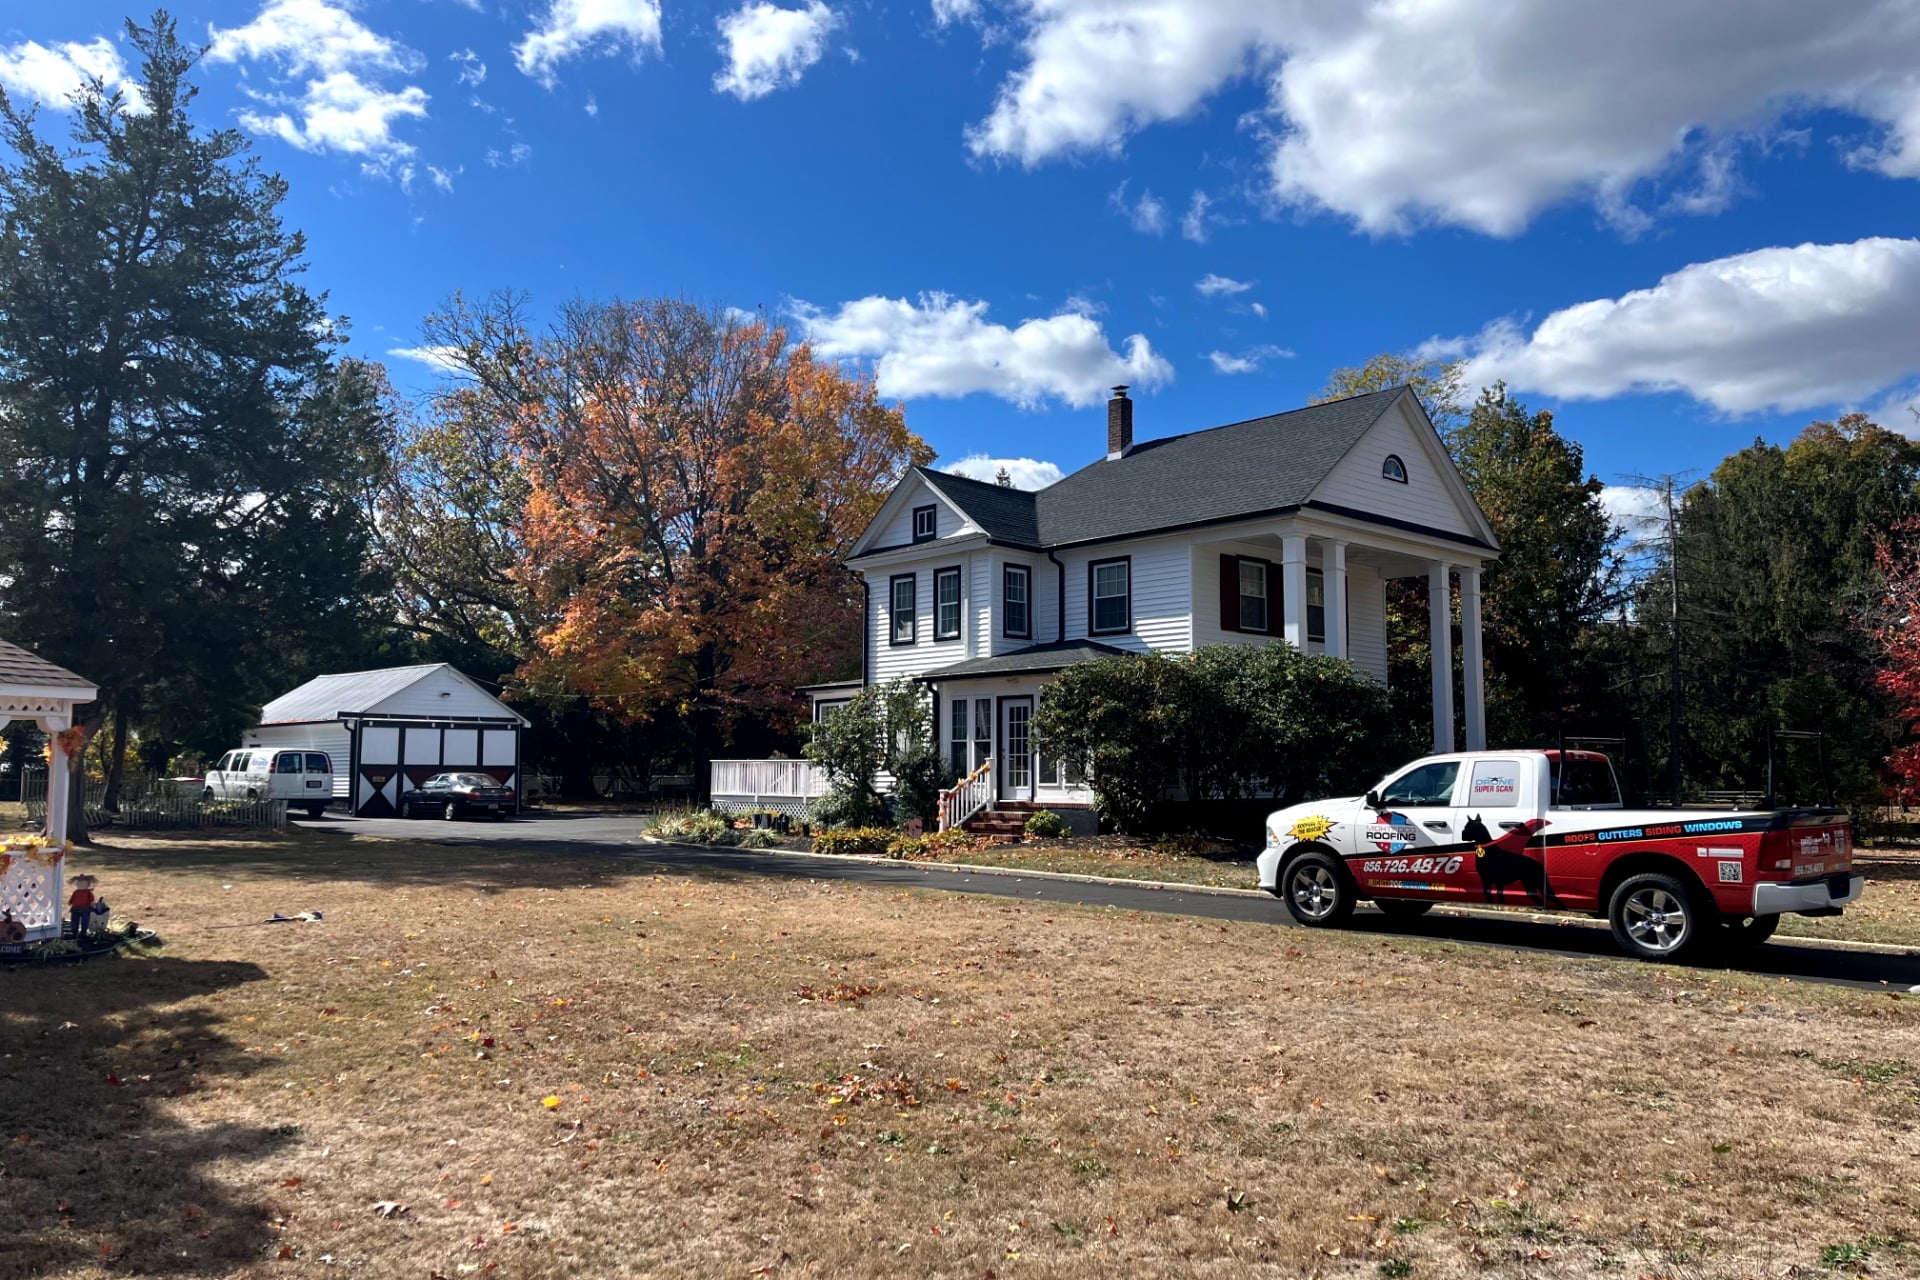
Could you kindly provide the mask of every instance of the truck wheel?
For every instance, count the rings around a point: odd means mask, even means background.
[[[1781,917],[1776,915],[1733,917],[1722,917],[1715,941],[1729,950],[1745,950],[1762,944],[1774,934]]]
[[[1374,899],[1374,904],[1381,913],[1391,919],[1398,920],[1410,920],[1425,915],[1431,908],[1433,903],[1426,901],[1386,898]]]
[[[1609,903],[1608,916],[1615,939],[1628,954],[1645,960],[1672,961],[1682,957],[1696,946],[1705,923],[1692,888],[1675,875],[1653,872],[1631,875],[1615,888]]]
[[[1346,879],[1345,868],[1325,853],[1308,852],[1291,860],[1281,872],[1282,895],[1290,913],[1300,924],[1312,927],[1331,926],[1344,922],[1354,911],[1355,897]]]

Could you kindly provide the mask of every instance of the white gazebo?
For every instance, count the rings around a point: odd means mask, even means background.
[[[50,735],[46,839],[24,842],[0,837],[0,911],[8,912],[26,929],[25,942],[60,937],[64,894],[63,867],[68,816],[67,751],[60,734],[74,726],[76,708],[97,699],[98,689],[86,679],[0,639],[0,725],[16,720],[31,720]]]

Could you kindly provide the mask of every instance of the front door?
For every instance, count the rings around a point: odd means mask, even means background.
[[[1034,700],[1031,696],[1004,698],[1000,699],[1000,759],[998,787],[999,798],[1008,801],[1031,801],[1034,797],[1034,759],[1031,731]]]

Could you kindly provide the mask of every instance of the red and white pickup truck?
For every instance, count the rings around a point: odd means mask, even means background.
[[[1607,918],[1621,947],[1637,957],[1671,961],[1708,944],[1756,945],[1771,935],[1781,914],[1834,915],[1861,896],[1865,880],[1852,872],[1852,828],[1845,813],[1832,809],[1754,810],[1624,809],[1611,764],[1603,754],[1581,751],[1494,751],[1423,757],[1388,777],[1366,796],[1303,803],[1270,814],[1258,866],[1261,886],[1282,899],[1300,924],[1322,926],[1343,922],[1363,898],[1390,916],[1417,916],[1437,902],[1574,910]]]

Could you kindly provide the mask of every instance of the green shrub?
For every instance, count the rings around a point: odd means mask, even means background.
[[[1043,691],[1033,727],[1040,748],[1085,776],[1103,817],[1124,832],[1141,833],[1155,804],[1180,783],[1190,799],[1238,800],[1269,793],[1292,801],[1361,790],[1412,752],[1407,727],[1395,717],[1387,689],[1340,660],[1302,654],[1286,643],[1258,645],[1209,645],[1183,657],[1158,654],[1115,656],[1069,667]]]
[[[779,843],[779,838],[774,831],[763,828],[755,828],[742,833],[739,843],[741,847],[749,849],[763,849],[775,846]]]
[[[730,817],[707,811],[693,811],[667,816],[649,829],[647,834],[663,839],[702,844],[731,845],[739,843],[739,835],[733,829]]]
[[[954,851],[974,848],[976,842],[970,834],[958,827],[950,830],[917,836],[898,834],[887,845],[886,852],[888,856],[900,860],[937,859]]]
[[[1067,834],[1067,827],[1063,818],[1057,813],[1051,810],[1042,809],[1034,812],[1025,823],[1025,831],[1028,836],[1045,839],[1060,838]]]
[[[812,840],[812,851],[816,853],[844,855],[863,855],[876,856],[885,854],[896,833],[884,827],[858,827],[854,828],[837,828],[816,832]]]
[[[809,814],[817,826],[873,826],[919,817],[930,822],[936,815],[939,790],[951,782],[936,739],[930,694],[923,683],[901,676],[884,684],[865,687],[846,705],[832,711],[810,727],[805,755],[827,778],[826,794],[814,801]],[[894,776],[894,795],[882,795],[878,777],[884,772]]]

